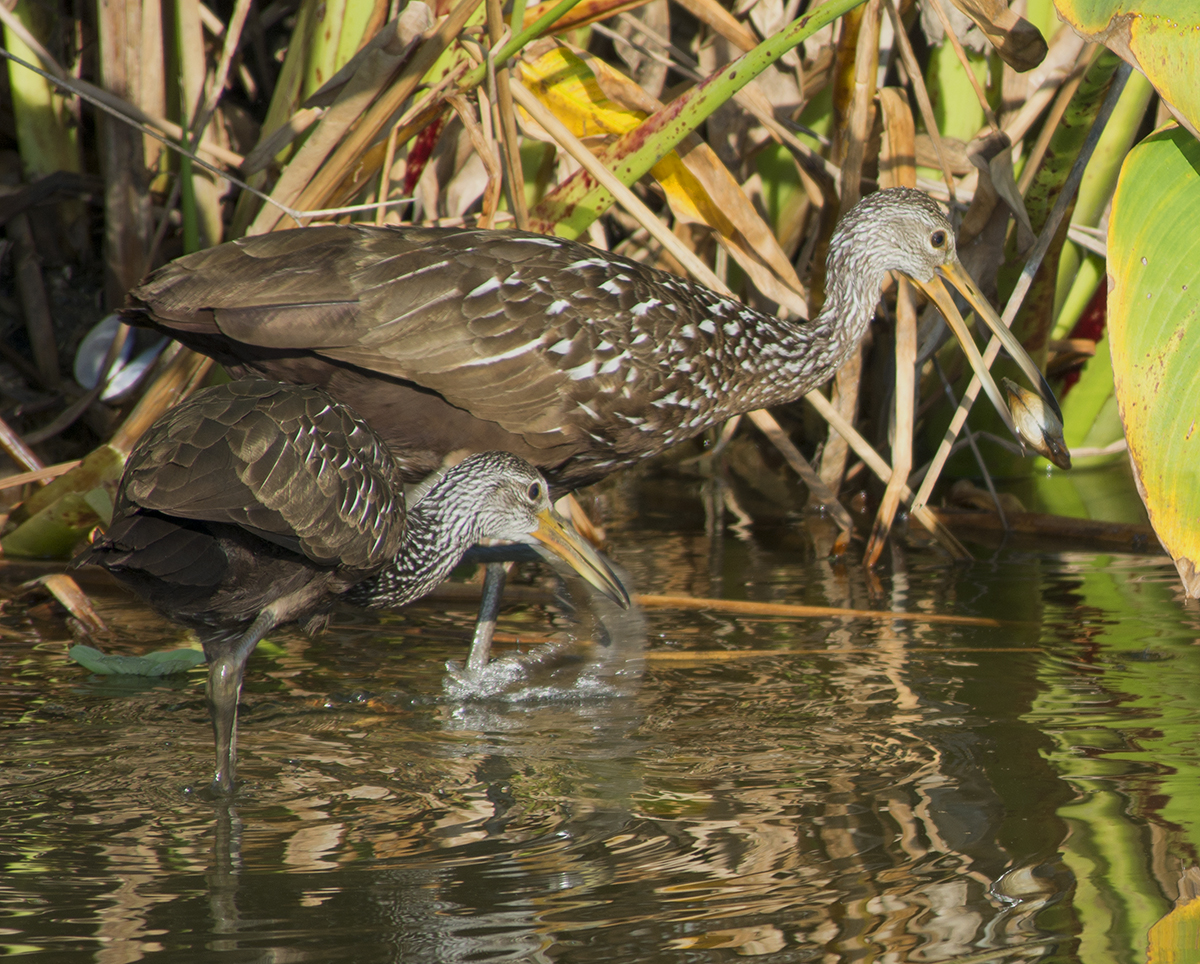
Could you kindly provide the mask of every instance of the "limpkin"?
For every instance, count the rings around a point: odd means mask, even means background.
[[[102,565],[162,613],[199,630],[209,667],[208,694],[216,744],[215,790],[224,793],[233,789],[236,754],[237,706],[247,658],[264,635],[282,623],[298,621],[310,632],[322,626],[336,597],[353,589],[356,604],[398,607],[427,593],[447,575],[468,548],[483,538],[531,544],[558,555],[613,600],[628,606],[624,588],[593,549],[552,508],[545,478],[525,460],[505,452],[476,453],[446,471],[417,503],[406,510],[401,468],[385,441],[351,409],[319,389],[248,378],[201,391],[160,418],[132,450],[120,481],[112,525],[76,562]]]
[[[739,413],[795,400],[828,379],[863,337],[889,269],[905,273],[934,299],[966,348],[994,404],[1014,433],[1012,420],[939,276],[950,279],[1004,344],[1061,422],[1058,405],[1040,373],[958,262],[952,226],[927,194],[893,188],[865,197],[839,221],[829,248],[826,303],[813,321],[799,323],[775,317],[664,272],[577,242],[522,232],[349,225],[316,227],[248,237],[178,259],[154,273],[131,294],[127,320],[160,329],[226,365],[231,371],[318,385],[362,414],[400,452],[405,478],[417,478],[436,469],[450,452],[498,449],[518,454],[540,468],[558,493],[591,483]],[[1053,439],[1038,450],[1060,464],[1067,464],[1066,448]]]

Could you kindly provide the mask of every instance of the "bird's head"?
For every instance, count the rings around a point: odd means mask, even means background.
[[[619,605],[627,609],[630,601],[627,592],[602,557],[552,505],[547,482],[534,466],[522,458],[504,452],[489,452],[468,457],[447,472],[446,477],[457,495],[470,502],[469,510],[475,518],[475,538],[523,543],[532,546],[547,557],[558,556],[583,578]]]
[[[858,266],[873,274],[895,269],[917,282],[931,282],[942,265],[958,263],[953,227],[934,201],[924,192],[906,188],[893,188],[868,195],[856,204],[838,223],[830,243],[829,260]]]
[[[1059,406],[1041,371],[996,312],[958,259],[953,228],[934,200],[921,191],[895,187],[863,197],[839,222],[830,243],[828,275],[831,301],[838,309],[855,304],[869,311],[866,300],[873,306],[886,271],[898,271],[914,282],[937,307],[960,342],[991,401],[1015,437],[1062,468],[1070,468],[1069,454],[1061,435],[1062,416]],[[943,279],[952,283],[1029,379],[1046,415],[1036,432],[1028,430],[1030,422],[1015,419],[990,373]]]

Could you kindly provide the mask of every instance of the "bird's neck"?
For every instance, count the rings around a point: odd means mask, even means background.
[[[827,292],[825,302],[811,325],[820,343],[819,359],[826,372],[817,384],[821,383],[836,372],[861,342],[872,319],[886,274],[886,270],[862,262],[850,270],[832,272],[827,279]]]
[[[829,380],[859,345],[873,316],[887,270],[863,261],[829,273],[826,300],[815,318],[807,322],[792,322],[763,316],[763,320],[773,333],[773,338],[755,338],[758,357],[751,364],[758,374],[751,397],[740,398],[738,408],[742,412],[793,401]],[[730,410],[725,416],[738,413]]]
[[[450,574],[467,550],[483,537],[475,506],[456,489],[456,480],[452,469],[438,481],[421,500],[408,511],[404,542],[394,561],[375,577],[355,587],[350,594],[351,601],[374,608],[402,606],[430,592]]]

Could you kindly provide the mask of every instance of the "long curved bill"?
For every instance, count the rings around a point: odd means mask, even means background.
[[[551,553],[562,559],[583,578],[617,604],[626,609],[630,608],[630,597],[622,584],[601,556],[578,532],[573,525],[550,508],[538,513],[539,527],[531,534],[544,554]]]
[[[982,357],[948,290],[937,275],[928,282],[915,282],[939,309],[961,344],[987,395],[1014,436],[1061,468],[1070,468],[1069,454],[1062,433],[1062,416],[1056,398],[1041,372],[1016,338],[999,317],[965,269],[957,261],[939,267],[939,271],[956,287],[1022,370],[1034,388],[1033,394],[1043,403],[1034,407],[1041,420],[1032,420],[1024,412],[1019,422],[1014,417]]]

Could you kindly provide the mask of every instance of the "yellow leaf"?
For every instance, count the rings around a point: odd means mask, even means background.
[[[610,134],[623,134],[637,126],[648,115],[622,107],[606,96],[595,75],[581,59],[564,46],[556,45],[531,62],[521,62],[519,66],[522,82],[579,138]]]
[[[1151,927],[1149,933],[1148,964],[1191,964],[1200,958],[1200,900],[1193,900],[1177,907]]]
[[[761,219],[733,177],[706,145],[691,137],[683,142],[683,157],[679,151],[669,152],[649,171],[664,191],[668,205],[678,221],[708,225],[712,229],[762,293],[802,316],[807,315],[800,282],[770,229]],[[578,137],[616,137],[636,128],[659,104],[635,83],[599,59],[583,55],[560,43],[518,65],[523,83]],[[592,148],[598,159],[619,175],[620,158],[613,156],[608,142]],[[541,224],[543,230],[551,229],[551,225]]]

